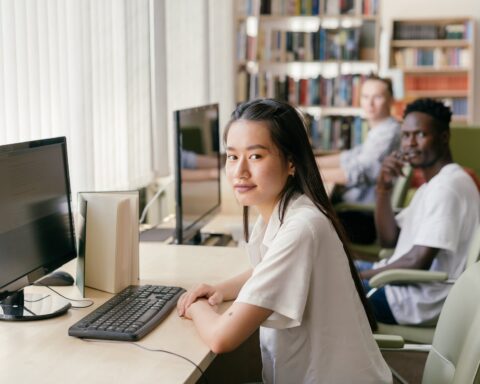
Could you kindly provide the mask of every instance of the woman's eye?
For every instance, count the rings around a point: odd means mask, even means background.
[[[255,160],[259,159],[262,157],[258,154],[253,154],[248,158]]]
[[[236,156],[234,155],[227,155],[227,160],[230,160],[231,161],[236,159]]]

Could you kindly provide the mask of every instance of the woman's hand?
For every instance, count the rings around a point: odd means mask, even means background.
[[[186,292],[180,297],[177,303],[177,312],[179,316],[183,316],[190,317],[187,315],[187,311],[190,306],[200,298],[205,298],[211,306],[217,305],[223,302],[224,298],[223,294],[217,287],[205,284],[201,284],[193,289]]]
[[[192,320],[193,318],[193,312],[196,310],[208,310],[216,312],[218,312],[218,308],[217,304],[212,306],[206,299],[199,299],[193,303],[189,306],[186,309],[183,315],[186,319]]]

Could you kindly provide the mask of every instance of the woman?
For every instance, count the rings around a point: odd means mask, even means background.
[[[244,103],[235,110],[224,134],[227,154],[226,175],[240,204],[244,206],[245,237],[248,242],[247,248],[253,268],[216,286],[202,285],[183,295],[178,302],[178,314],[193,320],[201,337],[216,354],[233,350],[259,328],[263,367],[263,380],[267,383],[382,383],[391,382],[391,375],[372,336],[373,317],[367,318],[367,308],[360,283],[320,177],[302,119],[293,107],[285,103],[266,99]],[[248,228],[248,209],[251,205],[257,209],[259,216],[249,239]],[[214,306],[223,301],[236,299],[232,306],[222,315],[217,313]]]

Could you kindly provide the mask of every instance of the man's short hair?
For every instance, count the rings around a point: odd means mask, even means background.
[[[370,73],[370,74],[366,76],[365,81],[371,80],[375,81],[379,81],[386,85],[387,91],[392,98],[393,98],[393,87],[392,82],[390,78],[381,77],[374,73]]]
[[[435,127],[439,132],[444,131],[449,131],[449,125],[451,121],[452,112],[448,106],[441,102],[430,98],[422,98],[414,101],[406,106],[403,116],[404,120],[409,113],[415,112],[419,112],[424,113],[432,117],[435,123]]]

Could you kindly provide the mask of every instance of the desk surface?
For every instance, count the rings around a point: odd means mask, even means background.
[[[24,383],[28,382],[43,383],[130,383],[194,383],[201,376],[194,366],[181,358],[164,353],[147,351],[126,342],[89,342],[68,336],[67,331],[70,326],[109,298],[110,294],[90,289],[85,294],[96,302],[94,306],[86,309],[70,309],[66,315],[48,320],[29,322],[0,322],[0,382]],[[154,243],[140,243],[140,270],[141,284],[179,285],[187,289],[201,282],[217,282],[241,272],[249,266],[244,249],[235,248],[195,246],[177,246]],[[191,322],[180,318],[173,312],[156,329],[136,343],[152,349],[161,349],[177,353],[188,358],[204,369],[212,362],[214,355],[201,340]],[[77,292],[75,287],[55,287],[61,292],[72,297]],[[27,291],[48,292],[45,287],[29,287]]]

